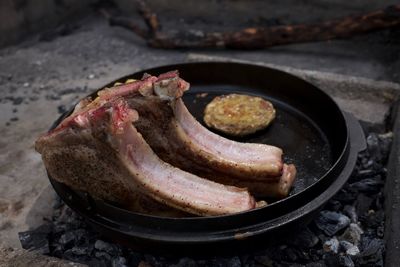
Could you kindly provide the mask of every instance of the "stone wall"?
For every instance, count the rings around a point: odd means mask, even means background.
[[[35,32],[48,30],[70,18],[78,17],[87,10],[92,0],[0,0],[0,47],[18,42],[28,35]]]

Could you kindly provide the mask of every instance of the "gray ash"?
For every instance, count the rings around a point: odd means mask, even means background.
[[[256,253],[229,257],[215,257],[201,260],[184,257],[173,259],[147,254],[142,254],[118,244],[111,243],[104,239],[96,232],[79,216],[60,201],[55,204],[55,213],[51,221],[34,230],[19,233],[20,240],[23,248],[68,260],[87,264],[91,266],[151,266],[155,267],[172,266],[273,266],[304,266],[308,267],[339,266],[383,266],[384,249],[385,245],[383,237],[384,227],[383,187],[386,176],[386,163],[390,149],[392,137],[390,133],[384,134],[370,133],[367,138],[368,150],[359,155],[358,162],[353,174],[340,192],[329,202],[312,223],[294,238]]]

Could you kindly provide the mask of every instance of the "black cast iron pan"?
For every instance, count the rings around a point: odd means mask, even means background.
[[[285,162],[294,163],[298,170],[298,177],[290,196],[282,200],[276,201],[262,208],[227,216],[180,218],[166,218],[139,214],[125,210],[74,191],[62,184],[50,179],[56,191],[66,203],[107,236],[141,250],[164,253],[212,253],[218,247],[218,253],[222,253],[224,248],[232,253],[236,249],[249,249],[260,248],[271,240],[275,240],[307,224],[318,210],[344,185],[354,168],[358,152],[365,148],[365,138],[358,122],[351,115],[343,113],[332,99],[321,90],[299,78],[284,72],[260,66],[247,64],[213,62],[170,65],[146,70],[119,79],[107,85],[111,85],[118,81],[122,82],[129,78],[139,79],[145,72],[155,75],[175,69],[179,70],[182,78],[191,83],[191,90],[185,94],[184,101],[192,113],[201,123],[205,105],[215,96],[234,92],[260,96],[271,101],[277,110],[277,117],[269,128],[239,141],[265,143],[275,145],[283,149]],[[64,114],[53,126],[54,127],[68,114]],[[198,93],[208,93],[205,97]]]

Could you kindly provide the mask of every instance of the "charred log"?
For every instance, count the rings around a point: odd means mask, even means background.
[[[348,38],[357,35],[400,25],[400,4],[390,6],[384,9],[360,15],[353,15],[333,20],[323,21],[319,23],[282,25],[267,27],[253,27],[231,32],[205,32],[197,30],[187,30],[171,32],[162,32],[159,21],[156,14],[144,3],[146,2],[139,0],[139,12],[143,18],[148,28],[147,30],[143,29],[130,19],[106,14],[106,18],[108,19],[111,26],[120,26],[130,30],[147,41],[148,45],[152,47],[169,49],[182,48],[221,48],[244,49],[258,49],[287,44],[296,43],[323,41],[334,39]]]

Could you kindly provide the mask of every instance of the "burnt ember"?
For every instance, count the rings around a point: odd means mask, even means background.
[[[370,133],[367,137],[367,150],[359,155],[357,165],[347,184],[342,189],[325,207],[308,227],[289,240],[255,253],[228,257],[216,257],[204,259],[194,259],[186,257],[172,259],[148,254],[142,254],[118,244],[112,243],[104,239],[95,231],[79,216],[60,201],[55,206],[55,212],[52,220],[36,229],[19,233],[20,240],[23,248],[41,253],[76,262],[84,263],[90,266],[176,266],[304,266],[308,267],[339,266],[383,266],[384,249],[385,245],[383,237],[384,225],[383,187],[386,176],[386,163],[390,150],[392,137],[391,133],[384,134]]]

